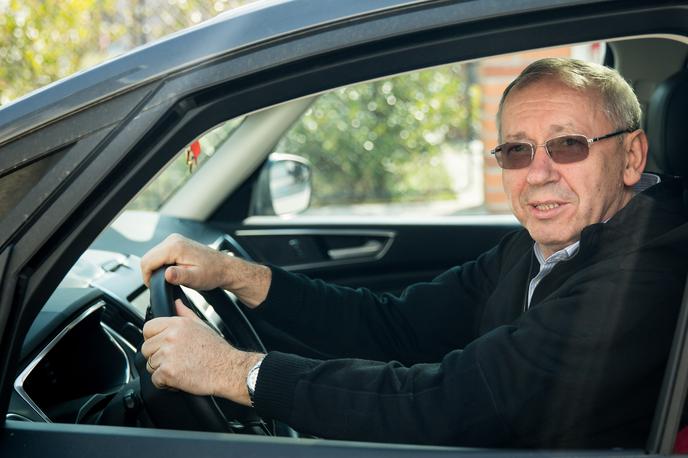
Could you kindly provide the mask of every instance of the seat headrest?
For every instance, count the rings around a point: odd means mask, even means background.
[[[647,130],[649,145],[648,171],[654,171],[672,175],[688,176],[688,149],[686,145],[688,141],[688,69],[684,69],[658,85],[649,101]]]

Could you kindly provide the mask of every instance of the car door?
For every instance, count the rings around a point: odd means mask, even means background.
[[[75,79],[54,89],[79,100],[70,112],[62,112],[57,99],[45,107],[28,105],[49,99],[39,96],[2,113],[15,121],[3,123],[0,152],[3,181],[23,190],[7,203],[0,229],[0,339],[0,413],[5,414],[22,342],[31,321],[69,267],[144,184],[183,147],[208,128],[242,114],[342,85],[427,66],[528,48],[596,39],[603,34],[669,33],[688,35],[687,11],[681,3],[619,2],[528,1],[517,4],[479,1],[379,2],[374,9],[366,2],[325,1],[284,4],[236,20],[237,30],[264,36],[225,36],[218,27],[201,29],[167,43],[166,55],[186,38],[199,47],[205,42],[218,46],[189,65],[165,67],[155,55],[159,47],[118,62],[131,68],[104,68],[113,72],[102,85],[90,85],[88,78]],[[402,283],[429,278],[442,269],[471,258],[493,245],[514,223],[423,224],[377,223],[343,225],[322,223],[274,224],[259,221],[249,226],[226,220],[216,222],[253,247],[256,256],[270,260],[272,243],[287,247],[281,263],[343,283],[367,285],[380,290],[397,290]],[[6,422],[0,433],[2,456],[44,456],[62,449],[74,455],[121,456],[123,452],[160,456],[179,456],[191,453],[213,456],[351,455],[384,456],[460,453],[460,449],[278,440],[137,429]],[[598,451],[590,456],[644,455],[643,451]],[[307,256],[310,244],[318,246],[314,261],[301,262],[298,245]],[[664,451],[673,438],[670,432],[660,445]],[[16,179],[21,170],[28,171],[26,180]],[[508,451],[509,456],[531,453]],[[484,451],[486,457],[500,452]]]

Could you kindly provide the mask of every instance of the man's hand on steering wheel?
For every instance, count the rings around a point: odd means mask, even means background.
[[[178,316],[157,318],[147,322],[143,329],[145,341],[141,349],[143,355],[147,360],[146,368],[151,375],[153,383],[159,388],[172,388],[198,395],[213,395],[222,397],[247,406],[251,405],[246,386],[246,377],[250,368],[264,356],[260,353],[244,352],[233,347],[202,321],[178,299],[175,304]],[[170,270],[168,267],[166,279]]]
[[[196,290],[211,290],[218,287],[233,292],[241,302],[249,307],[254,308],[264,301],[267,296],[271,280],[271,272],[268,267],[248,262],[222,253],[177,234],[172,234],[161,243],[145,254],[141,260],[141,267],[144,283],[149,286],[152,273],[164,265],[171,265],[165,271],[165,280],[174,285],[183,285]]]
[[[224,432],[248,432],[289,436],[297,435],[292,429],[278,422],[262,420],[251,406],[247,386],[247,374],[265,354],[266,349],[234,297],[253,309],[266,299],[271,280],[271,271],[268,267],[255,264],[225,254],[175,234],[170,236],[146,254],[141,261],[141,268],[145,284],[149,286],[151,305],[147,313],[149,317],[143,328],[145,341],[137,358],[141,397],[151,424],[161,428]],[[222,335],[218,334],[193,312],[195,307],[179,285],[187,286],[198,291],[219,316]],[[236,347],[250,350],[240,352]],[[235,293],[230,296],[223,289]],[[234,402],[224,402],[220,397]],[[158,389],[163,387],[177,390]]]

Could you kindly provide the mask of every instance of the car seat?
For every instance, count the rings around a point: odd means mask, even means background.
[[[646,130],[648,135],[649,149],[647,170],[664,174],[684,177],[688,176],[688,149],[683,142],[686,141],[688,122],[688,69],[684,68],[658,85],[650,99],[647,112],[647,121]],[[688,412],[684,407],[683,417],[674,445],[674,453],[688,454]],[[684,201],[688,205],[688,192],[684,191]]]
[[[658,85],[650,99],[647,112],[647,130],[649,145],[649,153],[647,170],[671,175],[682,176],[688,176],[688,153],[685,142],[687,138],[688,116],[688,69],[683,69]]]

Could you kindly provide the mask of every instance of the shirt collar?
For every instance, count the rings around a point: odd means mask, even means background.
[[[534,252],[537,259],[541,267],[547,263],[556,263],[561,261],[565,261],[571,259],[579,251],[580,241],[576,241],[568,246],[550,255],[546,260],[538,244],[536,242],[534,245]]]
[[[652,186],[661,182],[661,178],[657,175],[652,173],[642,173],[639,181],[632,188],[635,193],[640,193],[644,191]]]

